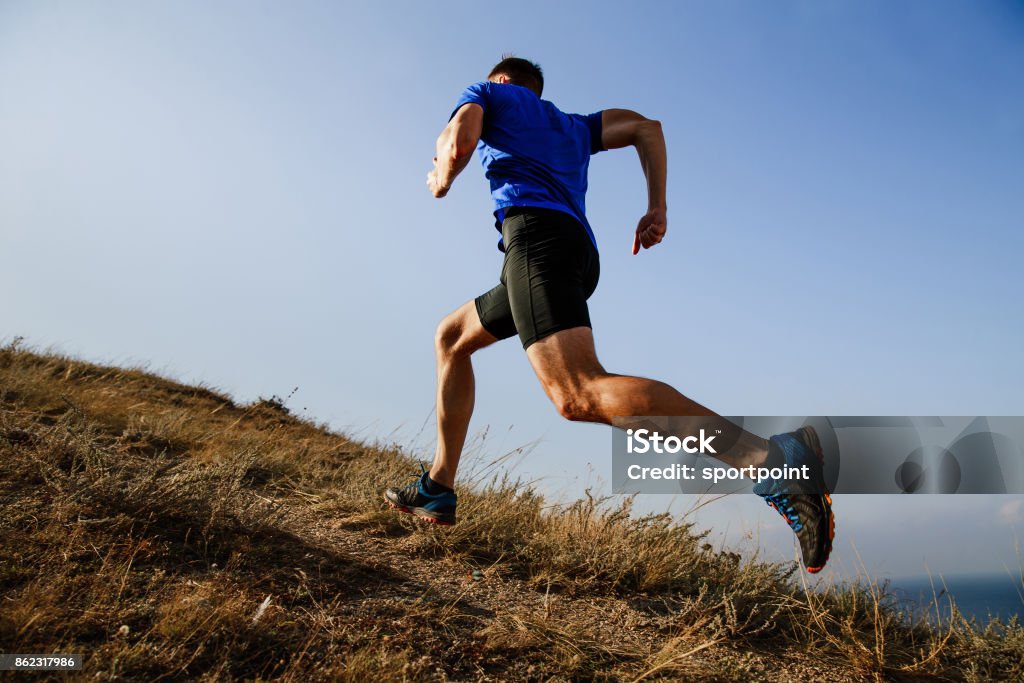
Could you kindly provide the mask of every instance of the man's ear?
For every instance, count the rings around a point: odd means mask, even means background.
[[[507,84],[511,82],[511,79],[505,74],[497,74],[489,80],[493,82],[501,84]]]

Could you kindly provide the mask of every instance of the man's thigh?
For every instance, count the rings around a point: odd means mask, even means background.
[[[557,397],[582,391],[586,383],[592,378],[606,373],[596,357],[592,330],[588,327],[576,327],[551,334],[530,345],[526,351],[529,360],[543,387],[550,397],[557,402]]]
[[[497,340],[507,339],[518,334],[511,308],[507,286],[502,283],[479,296],[470,304],[480,326]]]

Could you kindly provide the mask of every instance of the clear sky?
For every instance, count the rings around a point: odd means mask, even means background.
[[[1022,342],[1024,283],[1024,6],[1017,2],[753,2],[520,3],[2,2],[0,8],[0,334],[103,362],[140,363],[186,381],[208,383],[244,400],[298,390],[289,406],[366,438],[394,439],[429,458],[434,380],[432,335],[441,316],[495,284],[500,266],[486,183],[474,161],[441,203],[424,189],[435,139],[462,87],[483,78],[505,51],[539,61],[547,73],[545,96],[569,112],[629,107],[662,121],[669,148],[669,234],[659,248],[630,257],[631,232],[645,209],[644,177],[631,151],[603,153],[592,160],[587,210],[602,252],[602,281],[590,304],[600,357],[609,370],[657,377],[724,414],[1024,415]],[[852,573],[861,562],[878,576],[1017,567],[1016,533],[1024,524],[1024,497],[882,497],[838,496],[835,572]],[[530,443],[517,471],[549,492],[572,496],[611,478],[608,429],[562,422],[543,395],[516,340],[477,356],[478,408],[471,431],[487,435],[481,450],[488,457]],[[758,498],[735,496],[700,509],[698,523],[773,560],[794,556],[788,528]],[[649,497],[640,508],[685,510],[693,500]]]

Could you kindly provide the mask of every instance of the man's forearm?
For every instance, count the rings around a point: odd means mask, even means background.
[[[643,123],[638,131],[635,144],[647,182],[649,209],[666,209],[667,152],[661,126],[658,121],[648,120]]]
[[[458,131],[451,128],[446,128],[439,137],[437,142],[436,173],[438,184],[445,189],[450,188],[458,174],[467,166],[472,154],[472,148],[460,149]],[[468,147],[463,143],[462,147]]]

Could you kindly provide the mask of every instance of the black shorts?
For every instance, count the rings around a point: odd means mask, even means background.
[[[484,328],[500,340],[518,334],[525,349],[535,342],[558,331],[582,326],[591,327],[587,301],[597,286],[600,271],[598,253],[583,225],[572,215],[557,210],[528,207],[514,207],[507,210],[502,226],[502,233],[506,251],[499,285],[475,299],[476,309]]]

